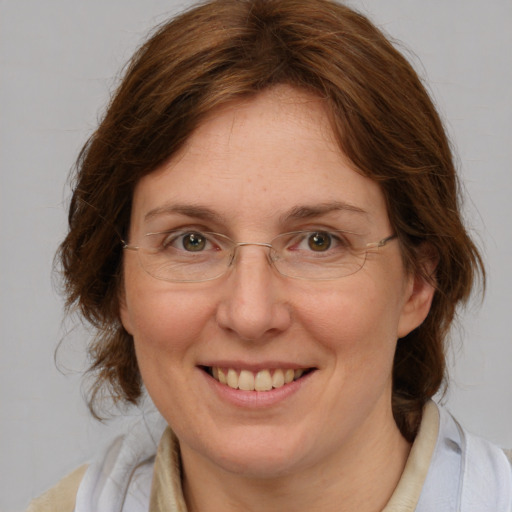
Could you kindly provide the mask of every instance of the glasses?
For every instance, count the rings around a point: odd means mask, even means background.
[[[238,249],[247,246],[259,246],[268,249],[268,261],[281,275],[293,278],[309,280],[330,280],[345,277],[355,273],[364,266],[368,252],[382,248],[397,235],[392,235],[372,243],[363,243],[361,235],[344,231],[296,231],[277,235],[270,243],[236,242],[223,234],[190,230],[177,230],[145,234],[139,245],[131,245],[122,241],[124,249],[137,252],[141,267],[150,275],[157,279],[172,282],[202,282],[216,279],[224,275],[235,262]]]

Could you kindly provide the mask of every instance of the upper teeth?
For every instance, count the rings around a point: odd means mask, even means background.
[[[255,373],[248,370],[244,370],[238,371],[232,368],[228,368],[212,367],[212,375],[218,381],[234,389],[239,389],[247,391],[268,391],[274,388],[279,388],[297,379],[303,375],[304,369],[277,369],[273,370],[267,369],[261,370]]]

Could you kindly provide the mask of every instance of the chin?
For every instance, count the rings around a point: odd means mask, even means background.
[[[207,446],[196,446],[194,451],[210,464],[230,473],[256,479],[270,479],[288,475],[302,468],[306,463],[307,456],[305,452],[306,442],[300,434],[295,436],[287,431],[284,435],[276,432],[274,428],[266,431],[260,427],[252,434],[247,432],[232,433],[222,440],[210,438],[211,443]],[[188,449],[182,444],[182,452]]]
[[[276,453],[276,450],[270,450],[264,451],[258,448],[253,450],[236,453],[227,454],[218,461],[219,466],[226,471],[247,478],[263,480],[270,480],[286,476],[299,470],[301,465],[299,461],[294,459],[297,456],[292,456],[287,452]],[[215,456],[219,459],[219,453]]]

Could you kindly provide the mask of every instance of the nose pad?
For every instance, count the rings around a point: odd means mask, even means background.
[[[238,250],[238,246],[235,246],[231,252],[228,262],[228,268],[231,268],[235,262]]]

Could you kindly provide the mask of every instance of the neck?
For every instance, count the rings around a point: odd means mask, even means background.
[[[288,510],[299,512],[315,510],[326,512],[374,512],[382,510],[389,500],[401,477],[411,447],[401,435],[393,421],[370,437],[364,428],[357,435],[358,439],[354,439],[340,452],[317,464],[302,468],[292,474],[281,475],[270,478],[256,478],[225,470],[204,459],[194,451],[182,446],[182,455],[184,475],[183,488],[189,512],[233,512],[243,510],[253,512],[270,512]]]

